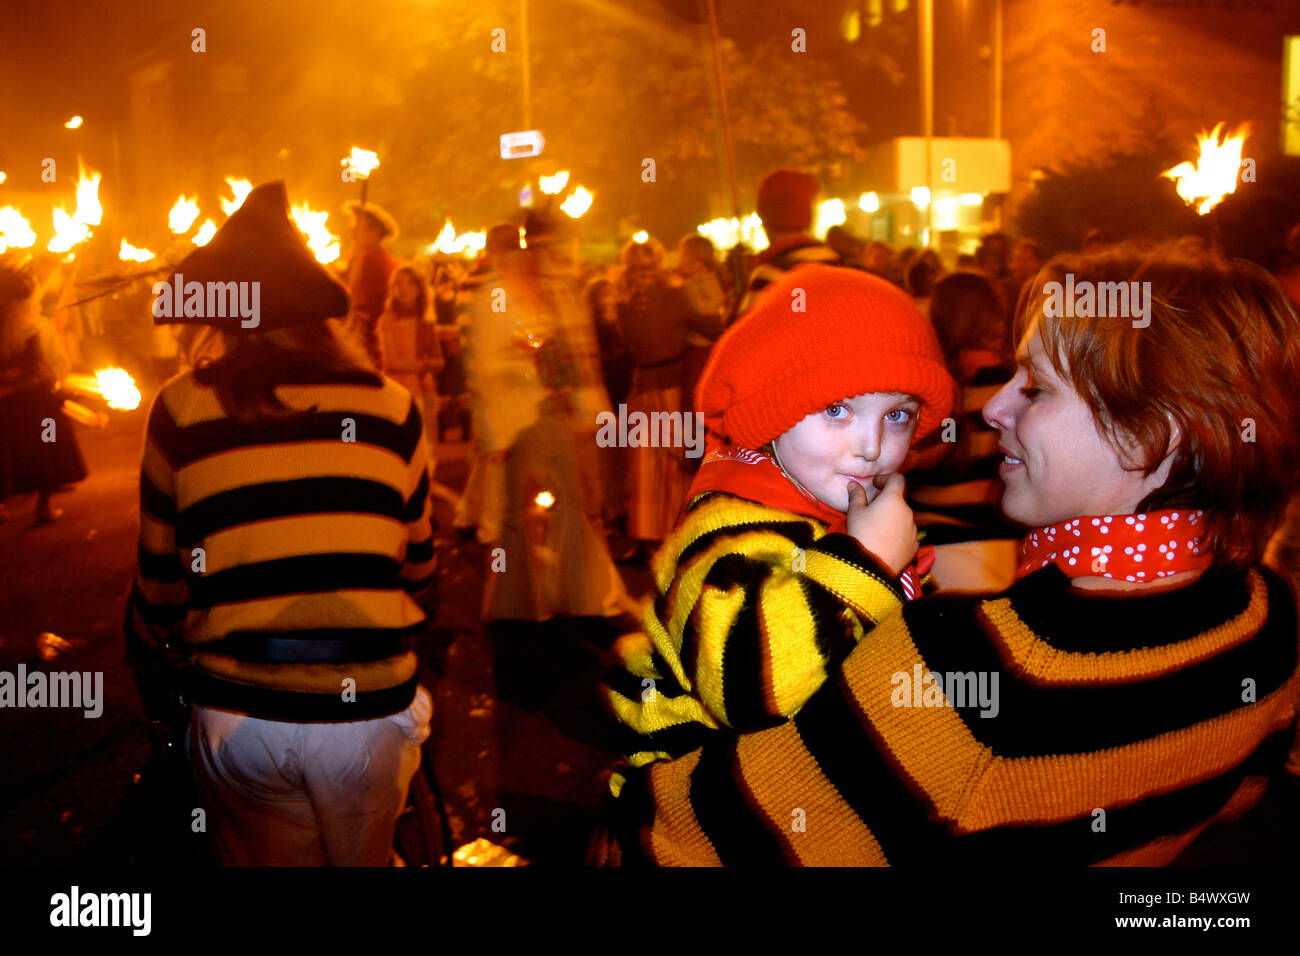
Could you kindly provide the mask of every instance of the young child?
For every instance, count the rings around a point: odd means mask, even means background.
[[[622,667],[603,691],[625,734],[623,749],[633,767],[690,753],[719,731],[745,732],[775,725],[793,716],[870,626],[919,593],[920,580],[934,556],[917,552],[916,530],[904,498],[900,469],[912,446],[936,430],[953,406],[957,392],[933,332],[908,295],[882,279],[848,268],[806,264],[769,285],[753,308],[718,340],[697,390],[697,407],[709,432],[709,450],[689,492],[679,523],[652,561],[656,592],[644,615],[645,632],[624,636],[615,647]],[[616,773],[610,785],[616,797],[624,778]]]

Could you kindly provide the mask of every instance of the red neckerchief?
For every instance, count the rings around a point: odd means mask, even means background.
[[[1204,510],[1170,509],[1128,515],[1081,516],[1061,524],[1038,528],[1028,533],[1019,546],[1016,580],[1051,564],[1057,565],[1068,577],[1097,576],[1137,582],[1151,581],[1185,571],[1207,569],[1212,563],[1212,556],[1201,551],[1204,527]]]
[[[828,526],[828,533],[847,533],[847,515],[826,505],[797,486],[771,457],[761,452],[735,445],[725,445],[711,449],[703,460],[686,497],[688,505],[701,495],[711,492],[721,492],[816,520]],[[919,596],[921,581],[935,561],[934,547],[920,547],[912,564],[900,576],[899,581],[909,601]]]

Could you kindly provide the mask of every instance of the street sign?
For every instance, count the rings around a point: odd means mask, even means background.
[[[500,150],[502,159],[524,158],[536,156],[542,153],[545,143],[544,137],[539,130],[528,130],[508,133],[500,136]]]

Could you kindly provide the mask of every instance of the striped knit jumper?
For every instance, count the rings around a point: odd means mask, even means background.
[[[362,372],[354,380],[277,387],[278,397],[292,409],[316,408],[305,418],[259,431],[242,428],[225,416],[213,390],[186,373],[170,380],[155,399],[149,418],[142,465],[139,570],[132,601],[135,637],[148,647],[182,643],[194,655],[186,686],[195,703],[263,718],[296,721],[350,721],[389,715],[409,707],[417,687],[416,658],[408,639],[426,617],[412,596],[431,583],[435,565],[427,454],[420,413],[409,392],[391,380]]]
[[[937,862],[1012,865],[1166,865],[1210,823],[1242,813],[1262,795],[1267,776],[1280,770],[1296,736],[1297,630],[1295,595],[1280,576],[1263,566],[1236,573],[1214,568],[1179,590],[1116,599],[1076,591],[1054,565],[1027,576],[999,596],[931,596],[890,614],[880,606],[902,603],[866,578],[867,562],[829,554],[815,561],[810,547],[807,568],[836,560],[849,622],[868,629],[838,669],[789,719],[761,732],[709,737],[698,749],[674,738],[676,724],[645,720],[659,748],[677,759],[653,761],[616,777],[611,825],[625,865],[933,865]],[[694,619],[711,634],[713,617],[745,603],[748,542],[769,532],[754,530],[724,542],[697,527],[703,549],[714,554]],[[733,648],[725,641],[713,648],[759,675],[773,662],[771,642]],[[782,585],[788,597],[777,605],[802,619],[818,573]],[[675,542],[685,555],[700,552],[691,542]],[[679,687],[665,680],[657,690],[671,696]],[[995,691],[984,701],[974,700],[976,687]],[[818,547],[834,551],[836,536],[827,535]],[[668,598],[676,619],[690,612]],[[665,662],[652,659],[641,666],[663,670]]]
[[[700,496],[653,560],[657,594],[643,616],[645,632],[624,636],[615,648],[625,670],[615,671],[603,693],[624,734],[623,749],[633,766],[688,753],[714,737],[774,726],[796,712],[872,626],[904,602],[899,584],[856,540],[845,534],[828,534],[825,525],[813,519],[721,493]]]

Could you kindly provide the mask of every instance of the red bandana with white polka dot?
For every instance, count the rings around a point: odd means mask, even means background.
[[[1051,564],[1057,565],[1068,577],[1101,577],[1140,583],[1153,581],[1181,572],[1207,569],[1212,562],[1211,556],[1200,549],[1205,524],[1203,511],[1170,509],[1137,514],[1078,517],[1063,523],[1036,529],[1028,533],[1020,544],[1016,580]]]

